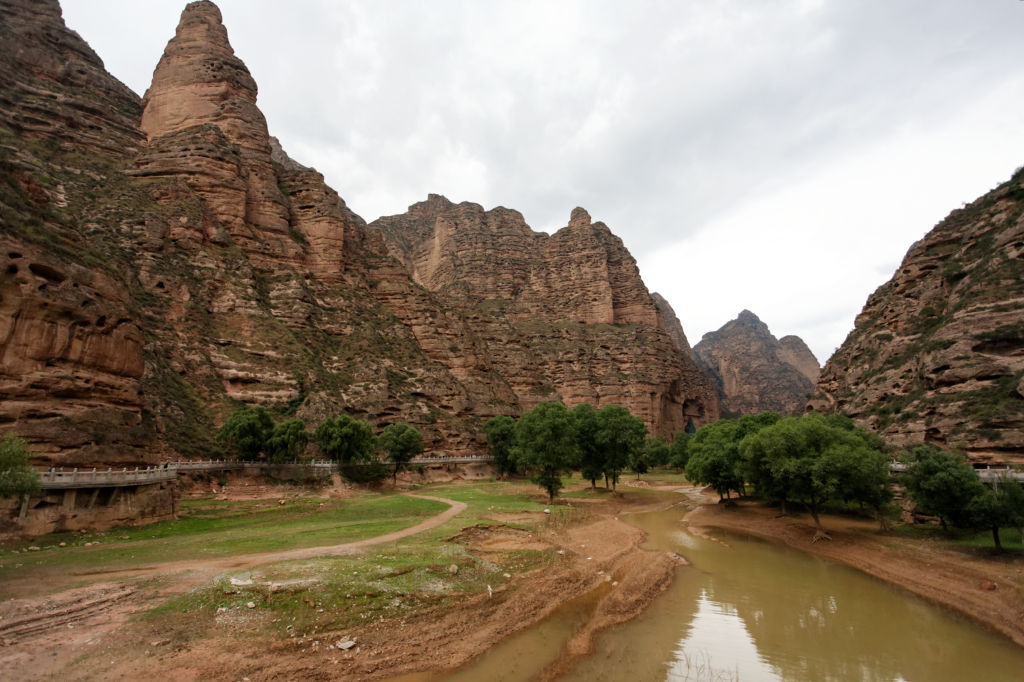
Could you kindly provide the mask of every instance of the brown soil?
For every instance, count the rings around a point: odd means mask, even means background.
[[[822,516],[822,522],[832,539],[814,542],[815,528],[809,516],[779,516],[778,510],[752,502],[742,501],[735,506],[707,504],[697,508],[685,517],[692,533],[706,534],[712,529],[735,531],[782,543],[792,548],[840,562],[910,591],[931,601],[956,610],[1005,635],[1024,647],[1024,559],[1017,557],[1003,557],[955,548],[939,540],[909,538],[880,532],[876,522],[837,516]]]
[[[490,593],[466,595],[455,606],[439,607],[422,615],[367,624],[353,630],[283,640],[269,629],[269,614],[257,610],[218,618],[219,636],[197,640],[183,636],[184,644],[132,616],[154,606],[154,598],[183,592],[225,570],[243,568],[280,560],[356,552],[371,544],[392,541],[440,524],[465,508],[463,504],[446,500],[453,508],[417,526],[384,536],[346,545],[203,561],[154,565],[104,577],[131,582],[129,586],[111,583],[66,591],[50,597],[12,601],[0,605],[0,626],[12,625],[0,633],[0,668],[16,672],[5,679],[32,680],[58,677],[65,680],[136,679],[157,675],[166,680],[233,679],[267,680],[380,679],[420,670],[457,667],[483,652],[502,639],[544,618],[565,601],[602,587],[593,619],[567,645],[560,660],[566,662],[589,651],[595,632],[638,615],[670,582],[679,557],[639,548],[644,533],[618,520],[617,513],[642,506],[621,493],[588,508],[579,525],[566,529],[548,525],[533,533],[504,526],[504,515],[495,514],[495,525],[469,526],[448,540],[472,545],[482,555],[519,549],[559,548],[555,563],[517,577]],[[358,646],[345,652],[330,645],[348,635],[357,636]],[[97,605],[74,615],[77,603]]]
[[[272,633],[270,613],[257,609],[218,616],[218,634],[208,638],[175,637],[131,616],[155,605],[154,598],[179,593],[225,569],[250,566],[286,558],[358,551],[367,545],[396,539],[396,534],[348,545],[209,561],[145,567],[141,582],[135,573],[127,584],[109,583],[71,590],[43,599],[11,601],[0,606],[0,664],[7,679],[137,679],[156,676],[169,680],[228,679],[273,680],[384,679],[416,671],[458,667],[512,634],[542,619],[566,601],[584,594],[598,595],[592,618],[566,643],[560,656],[541,676],[547,680],[568,669],[576,658],[590,653],[597,631],[633,618],[666,588],[683,559],[669,553],[640,549],[643,532],[619,520],[618,515],[666,506],[667,502],[622,491],[585,507],[578,523],[566,529],[550,523],[530,532],[505,525],[525,520],[510,514],[493,514],[493,522],[465,527],[447,540],[464,544],[482,556],[519,549],[559,548],[555,563],[517,577],[489,593],[463,595],[458,601],[413,617],[398,617],[348,630],[285,639]],[[1024,644],[1024,560],[987,558],[946,548],[944,543],[879,534],[872,522],[833,517],[824,520],[833,540],[813,543],[814,529],[808,518],[776,516],[776,511],[743,501],[733,508],[709,503],[686,516],[692,531],[709,537],[718,528],[751,534],[845,563],[966,614]],[[437,524],[459,512],[456,508],[400,533],[403,537]],[[332,645],[351,635],[358,644],[346,652]]]

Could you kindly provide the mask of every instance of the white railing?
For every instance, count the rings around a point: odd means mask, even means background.
[[[1024,471],[1015,470],[1008,467],[1000,468],[995,468],[987,467],[983,469],[974,469],[980,480],[987,483],[994,482],[1004,477],[1024,482]],[[890,470],[897,473],[905,471],[909,468],[908,464],[901,462],[892,462],[890,465]]]
[[[1018,481],[1024,482],[1024,471],[1018,471],[1007,468],[1000,469],[988,468],[986,469],[979,469],[975,470],[982,482],[994,482],[1005,476]]]
[[[177,471],[168,467],[157,466],[129,469],[127,467],[120,469],[109,468],[105,470],[95,468],[83,470],[76,468],[69,470],[59,469],[40,472],[41,488],[46,489],[55,489],[124,486],[147,484],[173,480],[177,477]]]
[[[53,469],[39,472],[42,489],[58,489],[129,486],[155,483],[174,480],[180,472],[195,471],[218,471],[248,469],[263,469],[277,467],[307,467],[319,472],[329,474],[338,471],[338,465],[330,460],[315,460],[303,462],[274,463],[239,460],[209,460],[174,461],[154,466],[116,469],[112,467],[105,469],[93,468]],[[492,461],[492,457],[485,455],[445,456],[422,457],[411,460],[415,464],[450,464]]]
[[[410,463],[417,464],[434,464],[439,463],[443,464],[452,463],[464,463],[487,462],[493,461],[493,457],[489,455],[471,455],[467,456],[435,456],[414,458]]]

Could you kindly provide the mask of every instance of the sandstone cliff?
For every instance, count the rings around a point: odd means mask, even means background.
[[[974,462],[1024,464],[1024,168],[1004,184],[964,208],[956,210],[911,248],[893,278],[871,294],[850,335],[824,368],[811,408],[823,411],[838,410],[879,433],[897,448],[926,443],[965,449]]]
[[[263,404],[314,423],[343,410],[379,424],[403,419],[423,430],[428,448],[471,452],[481,446],[481,422],[495,414],[515,414],[545,398],[618,402],[634,407],[660,433],[679,427],[684,415],[716,417],[715,397],[699,374],[690,373],[658,323],[658,314],[619,239],[579,211],[561,236],[535,236],[514,211],[496,210],[486,220],[496,237],[460,243],[459,221],[479,218],[471,208],[445,217],[453,239],[437,245],[489,273],[486,287],[468,286],[451,260],[389,250],[379,230],[369,230],[317,173],[290,159],[271,136],[256,103],[256,81],[233,52],[217,6],[207,1],[188,4],[141,100],[103,70],[101,60],[63,22],[57,0],[0,0],[0,239],[5,267],[0,295],[0,428],[26,436],[40,465],[84,466],[153,462],[165,457],[216,455],[215,428],[238,402]],[[424,269],[405,268],[413,258],[423,260]]]
[[[506,378],[520,409],[527,409],[541,401],[558,399],[571,406],[581,402],[622,405],[644,419],[653,432],[668,435],[685,427],[691,419],[699,426],[720,416],[714,390],[686,352],[680,349],[666,331],[664,318],[640,278],[636,263],[620,241],[602,222],[593,223],[584,208],[573,209],[567,226],[550,236],[532,231],[518,212],[499,207],[489,211],[467,201],[456,205],[440,195],[430,195],[426,201],[411,206],[406,214],[382,218],[369,226],[380,230],[392,254],[405,265],[415,281],[442,296],[464,314],[497,373]]]
[[[699,363],[709,374],[720,392],[724,412],[731,416],[771,411],[786,415],[802,411],[818,377],[819,368],[817,361],[802,340],[795,336],[788,336],[778,341],[762,321],[750,311],[745,310],[717,331],[706,334],[694,348]]]
[[[686,336],[682,326],[674,310],[667,300],[657,292],[653,292],[651,296],[662,319],[666,331],[676,346],[682,353],[695,362],[696,358]]]
[[[65,28],[57,2],[2,0],[0,6],[0,256],[3,268],[0,291],[0,425],[15,430],[35,444],[41,462],[95,460],[118,464],[139,461],[151,439],[144,426],[140,381],[144,371],[142,327],[129,292],[106,247],[92,238],[97,228],[82,211],[91,201],[88,195],[102,187],[144,140],[136,125],[141,109],[137,96],[104,71],[102,62],[77,34]],[[117,181],[111,187],[116,197]]]

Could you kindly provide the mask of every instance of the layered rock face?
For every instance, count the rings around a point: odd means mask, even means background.
[[[750,311],[745,310],[717,331],[706,334],[694,348],[697,360],[712,378],[722,397],[723,412],[731,416],[771,411],[786,415],[802,411],[818,379],[819,366],[811,351],[799,337],[789,335],[778,341],[763,322]]]
[[[0,0],[0,125],[32,139],[46,138],[73,145],[80,150],[95,150],[114,155],[131,154],[142,140],[137,124],[140,109],[138,97],[105,71],[102,61],[79,36],[64,25],[58,0]]]
[[[964,208],[954,211],[911,248],[893,278],[871,294],[850,335],[824,368],[811,408],[822,411],[839,411],[877,432],[899,449],[923,443],[966,450],[971,459],[978,464],[1024,464],[1024,168],[1004,184]]]
[[[667,333],[679,350],[685,355],[696,362],[696,358],[686,336],[682,326],[674,310],[667,300],[657,292],[653,292],[651,296],[660,315]]]
[[[107,254],[91,241],[94,225],[77,219],[79,188],[94,189],[109,180],[109,165],[120,163],[144,141],[134,122],[141,111],[137,97],[104,70],[101,61],[77,34],[65,28],[57,1],[0,1],[0,290],[0,428],[14,430],[33,443],[39,464],[83,465],[97,460],[116,465],[141,461],[153,439],[144,427],[140,380],[144,372],[143,333],[124,281],[108,267]],[[55,150],[75,150],[63,155],[57,170],[49,160]],[[92,164],[92,157],[110,159],[110,163]]]
[[[492,365],[512,389],[517,409],[528,409],[540,401],[560,399],[570,406],[581,402],[622,405],[644,419],[652,431],[668,435],[685,427],[691,418],[697,426],[719,417],[716,397],[703,374],[666,331],[663,316],[639,276],[636,264],[621,242],[603,223],[593,223],[584,209],[573,209],[568,225],[551,236],[533,231],[518,212],[499,207],[487,212],[474,203],[455,204],[436,194],[401,215],[382,218],[369,226],[380,230],[392,255],[405,264],[413,279],[453,304],[466,317],[474,337],[480,340]]]
[[[3,276],[0,286],[0,429],[28,438],[37,464],[84,467],[152,463],[169,457],[218,456],[215,429],[238,403],[267,405],[281,416],[297,415],[312,425],[342,411],[382,424],[402,420],[422,429],[429,450],[479,451],[482,423],[493,414],[516,414],[545,398],[624,404],[646,418],[653,430],[668,434],[691,416],[699,423],[717,416],[716,395],[673,346],[625,248],[607,229],[577,210],[569,227],[553,237],[533,234],[515,211],[454,207],[437,197],[416,210],[429,218],[408,221],[428,233],[437,257],[410,231],[408,253],[385,243],[382,231],[368,229],[316,172],[290,159],[270,135],[256,103],[256,82],[232,50],[218,9],[210,2],[190,2],[154,73],[152,85],[142,101],[103,71],[101,62],[63,22],[57,2],[0,0],[0,71],[0,217]],[[470,282],[462,263],[474,263],[487,276]],[[482,221],[489,233],[462,229]]]

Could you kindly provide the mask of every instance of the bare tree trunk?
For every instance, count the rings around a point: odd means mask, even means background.
[[[891,528],[885,515],[881,508],[875,508],[876,516],[879,522],[879,532],[888,532]]]
[[[813,539],[812,542],[816,542],[823,539],[828,540],[832,539],[825,530],[822,525],[819,517],[816,504],[806,504],[807,507],[815,523],[817,530]]]

